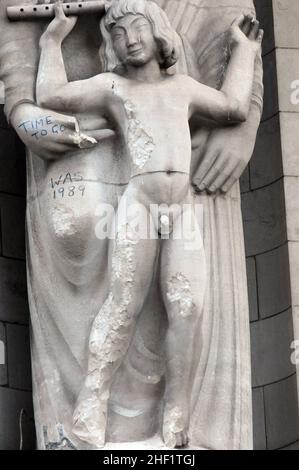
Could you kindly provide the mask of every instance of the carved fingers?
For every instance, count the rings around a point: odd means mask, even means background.
[[[216,191],[219,187],[220,186],[217,186],[218,181],[221,181],[224,177],[224,176],[228,177],[228,175],[226,171],[226,163],[228,163],[219,157],[219,159],[218,160],[208,172],[205,177],[204,180],[205,189],[210,192],[212,192]]]
[[[260,29],[260,24],[258,20],[254,16],[249,14],[250,15],[242,15],[238,17],[234,20],[230,29],[231,41],[232,45],[243,43],[252,48],[256,52],[258,51],[262,42],[263,37],[264,33],[262,29]]]
[[[246,168],[247,164],[244,164],[244,162],[239,162],[237,166],[234,170],[224,182],[220,184],[219,188],[223,193],[227,193],[238,180],[239,180]]]
[[[235,19],[232,23],[232,27],[240,27],[238,28],[242,29],[242,25],[244,24],[245,18],[246,18],[244,14],[242,14],[235,18]]]
[[[250,31],[251,22],[254,17],[250,15],[243,15],[243,21],[238,25],[241,30],[246,37],[247,37]]]
[[[220,190],[224,193],[226,193],[240,177],[244,171],[248,163],[240,159],[235,158],[235,155],[227,154],[219,151],[214,157],[212,161],[214,162],[203,177],[200,179],[199,174],[194,178],[193,183],[197,191],[206,191],[209,193],[215,193]]]
[[[201,191],[205,190],[210,192],[214,192],[219,189],[218,182],[222,180],[226,173],[226,179],[228,176],[226,169],[227,163],[226,155],[225,157],[219,148],[218,152],[216,149],[215,153],[209,150],[206,155],[210,160],[211,165],[206,166],[206,172],[202,177],[201,181],[197,188]],[[200,169],[203,170],[203,168]]]
[[[247,35],[248,38],[252,40],[254,40],[257,38],[259,30],[259,26],[260,24],[258,20],[253,18],[250,22],[249,25],[249,32]]]
[[[229,190],[232,186],[240,177],[244,170],[247,165],[241,165],[241,162],[233,159],[228,154],[226,160],[218,174],[208,186],[207,191],[211,193],[214,193],[220,190],[225,193]]]
[[[217,130],[212,133],[208,141],[202,158],[192,181],[195,188],[198,192],[206,191],[209,193],[215,193],[220,190],[224,193],[227,192],[240,177],[246,168],[252,152],[252,143],[248,143],[248,151],[246,148],[246,139],[242,138],[242,128],[234,130],[235,134],[229,134],[229,130]]]
[[[54,8],[55,16],[61,23],[65,24],[69,24],[76,23],[77,18],[76,16],[72,16],[66,17],[63,7],[63,0],[56,0],[55,3]]]
[[[264,34],[264,30],[260,29],[257,36],[256,40],[259,44],[260,45],[261,45],[263,40]]]
[[[200,192],[206,190],[211,181],[211,175],[216,171],[215,167],[215,163],[221,154],[220,149],[219,151],[207,150],[204,155],[196,174],[193,180],[193,183]],[[207,175],[210,178],[206,179]]]
[[[252,16],[248,15],[250,16],[245,17],[243,28],[242,30],[249,40],[258,42],[259,44],[261,43],[263,38],[264,32],[261,28],[260,30],[260,24],[258,20]]]
[[[77,21],[77,16],[66,16],[63,9],[63,3],[61,0],[57,0],[54,6],[55,18],[51,22],[42,37],[41,42],[42,46],[44,39],[49,39],[49,37],[54,39],[58,41],[63,41],[67,35],[71,32],[75,25]]]

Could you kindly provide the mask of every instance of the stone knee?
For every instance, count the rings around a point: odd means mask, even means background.
[[[201,290],[200,287],[194,288],[186,276],[181,273],[177,273],[170,278],[167,283],[167,291],[164,297],[169,319],[169,322],[182,322],[187,319],[191,325],[197,322],[202,315],[204,299],[204,289]]]

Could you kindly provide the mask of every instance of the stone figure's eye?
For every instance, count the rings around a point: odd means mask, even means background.
[[[118,40],[122,39],[124,35],[123,34],[122,32],[118,31],[116,32],[114,32],[113,35],[113,40]]]

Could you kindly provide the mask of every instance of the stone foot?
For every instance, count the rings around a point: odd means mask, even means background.
[[[107,420],[107,398],[102,395],[100,396],[96,391],[92,391],[84,388],[80,394],[76,408],[73,415],[73,425],[72,432],[80,439],[98,448],[103,448],[105,445],[105,440]]]
[[[172,406],[168,404],[165,407],[163,419],[163,438],[166,446],[170,448],[174,448],[183,447],[187,446],[189,441],[188,431],[189,427],[189,423],[188,412],[184,412],[183,407],[179,406]]]

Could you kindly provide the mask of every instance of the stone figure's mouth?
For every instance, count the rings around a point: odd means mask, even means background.
[[[132,56],[137,55],[144,49],[142,47],[137,49],[131,50],[129,51],[129,55],[134,55]]]

